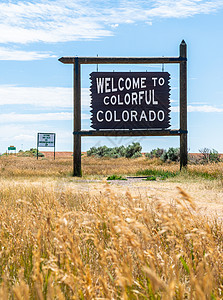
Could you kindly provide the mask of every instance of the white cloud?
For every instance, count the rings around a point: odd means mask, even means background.
[[[18,137],[20,136],[21,138],[24,137],[24,140],[22,138],[21,140],[25,141],[29,142],[32,141],[32,143],[35,139],[35,130],[34,128],[29,126],[25,126],[22,124],[11,124],[7,122],[6,124],[1,124],[0,122],[1,141],[1,143],[0,148],[1,146],[0,152],[1,152],[5,149],[3,148],[2,150],[2,144],[5,144],[5,147],[10,145],[11,144],[13,145],[15,140],[19,140]],[[7,145],[4,143],[8,142],[9,144]]]
[[[223,111],[223,109],[208,105],[197,106],[193,106],[189,105],[188,108],[188,112],[199,112],[214,113],[222,113]]]
[[[207,105],[198,105],[196,106],[188,105],[188,112],[196,112],[213,113],[221,113],[223,112],[223,108],[218,108],[213,106]],[[179,106],[174,106],[172,107],[171,108],[171,112],[179,112]]]
[[[221,0],[212,1],[194,0],[178,0],[180,1],[172,0],[157,0],[159,1],[155,1],[155,3],[154,8],[149,11],[146,11],[147,15],[151,17],[172,18],[181,18],[190,17],[194,15],[201,14],[206,14],[211,13],[219,9],[223,6],[223,1]]]
[[[179,112],[179,106],[173,106],[170,108],[171,112]]]
[[[8,3],[0,3],[0,39],[1,43],[6,43],[11,42],[16,43],[41,42],[60,42],[84,39],[92,39],[110,35],[110,31],[103,29],[97,19],[98,14],[92,2],[89,8],[89,3],[80,0],[76,1],[44,1],[39,0],[34,3],[30,1],[11,1]]]
[[[33,105],[39,107],[53,107],[51,108],[60,107],[66,107],[70,108],[73,107],[73,88],[55,87],[19,87],[7,85],[0,85],[0,105]],[[90,92],[88,88],[82,88],[82,107],[86,109],[89,108],[90,102]]]
[[[110,26],[113,28],[115,28],[119,27],[119,24],[111,24]]]
[[[23,61],[38,60],[48,58],[52,58],[56,57],[56,56],[49,53],[44,53],[32,51],[25,51],[17,50],[12,48],[0,47],[0,60],[10,60]]]
[[[73,135],[72,134],[72,128],[68,129],[67,131],[60,129],[54,125],[47,123],[42,123],[44,124],[39,123],[35,126],[27,126],[27,123],[23,124],[21,123],[13,124],[9,124],[5,125],[0,123],[1,142],[0,145],[0,153],[5,152],[8,146],[12,145],[16,146],[17,150],[21,149],[25,150],[26,149],[35,148],[37,141],[37,132],[56,132],[56,150],[71,150],[72,148]],[[44,149],[49,152],[49,148],[41,148],[41,152]]]
[[[29,123],[47,121],[59,121],[72,120],[73,116],[72,113],[65,112],[55,113],[49,113],[29,114],[19,114],[12,112],[13,113],[4,114],[0,114],[0,123],[4,123],[2,124],[9,123]]]
[[[73,114],[68,112],[50,113],[46,113],[26,114],[21,114],[13,112],[12,113],[2,114],[0,114],[0,123],[6,124],[13,123],[33,123],[45,121],[68,121],[73,120]],[[89,120],[90,118],[90,113],[85,113],[81,114],[81,119],[84,120],[84,119]]]
[[[26,142],[35,141],[35,137],[34,135],[26,134],[19,134],[15,136],[14,135],[13,140],[17,141],[21,141]]]
[[[116,28],[117,24],[121,24],[139,22],[145,22],[151,25],[153,18],[180,18],[189,17],[198,14],[206,14],[211,13],[222,8],[223,4],[223,0],[215,0],[211,1],[205,0],[156,0],[152,1],[138,0],[133,2],[132,0],[122,0],[116,1],[110,0],[106,1],[98,0],[41,0],[33,1],[29,0],[23,1],[12,0],[10,1],[3,1],[0,5],[0,39],[1,43],[56,42],[74,41],[86,39],[97,39],[101,37],[112,35],[112,30]]]

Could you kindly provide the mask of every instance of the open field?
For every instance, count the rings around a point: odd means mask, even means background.
[[[133,178],[126,181],[105,181],[108,175],[116,174],[124,176],[134,176],[137,171],[148,169],[178,172],[179,164],[164,164],[157,160],[149,160],[144,158],[132,159],[99,159],[83,156],[83,175],[81,179],[72,177],[72,157],[60,157],[55,161],[47,158],[38,160],[34,158],[9,156],[0,158],[0,168],[1,172],[0,187],[0,299],[156,299],[223,299],[223,230],[222,226],[223,214],[223,163],[204,165],[188,165],[188,171],[164,180],[148,181]]]

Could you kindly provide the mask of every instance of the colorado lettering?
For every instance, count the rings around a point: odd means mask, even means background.
[[[157,120],[161,122],[164,120],[165,116],[165,112],[161,110],[157,112],[150,110],[147,111],[143,110],[140,112],[133,110],[127,111],[129,110],[117,111],[116,110],[112,111],[109,110],[105,111],[99,110],[96,115],[97,121],[100,122],[106,121],[107,122],[121,122],[119,121],[127,122],[129,121],[134,122],[132,121],[139,122],[144,121],[149,122]]]

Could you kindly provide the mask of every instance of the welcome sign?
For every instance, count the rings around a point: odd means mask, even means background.
[[[92,115],[91,120],[91,127],[97,130],[104,129],[167,129],[170,125],[170,102],[169,98],[170,94],[170,88],[169,84],[170,76],[169,72],[93,72],[90,74],[91,84],[90,90],[91,92],[91,111]]]

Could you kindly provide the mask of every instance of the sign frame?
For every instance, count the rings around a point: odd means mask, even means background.
[[[37,161],[39,157],[39,147],[54,147],[54,161],[55,159],[55,147],[56,137],[56,133],[37,133]],[[52,137],[53,135],[53,146],[48,146],[48,145],[43,146],[41,145],[42,146],[38,145],[42,142],[43,144],[45,142],[47,144],[47,141],[41,142],[43,141],[40,141],[40,135],[50,135]]]
[[[82,177],[81,164],[81,137],[84,136],[180,136],[180,170],[187,165],[187,158],[188,154],[187,149],[187,136],[188,132],[187,127],[187,44],[183,39],[179,47],[179,57],[62,57],[58,60],[65,64],[73,64],[74,69],[73,88],[73,94],[74,108],[73,112],[74,116],[73,149],[73,176]],[[116,130],[112,129],[108,130],[81,130],[81,64],[157,64],[179,64],[180,68],[180,111],[179,115],[180,119],[180,128],[172,130],[167,129],[163,130],[143,129],[137,130],[121,130],[123,129]]]

